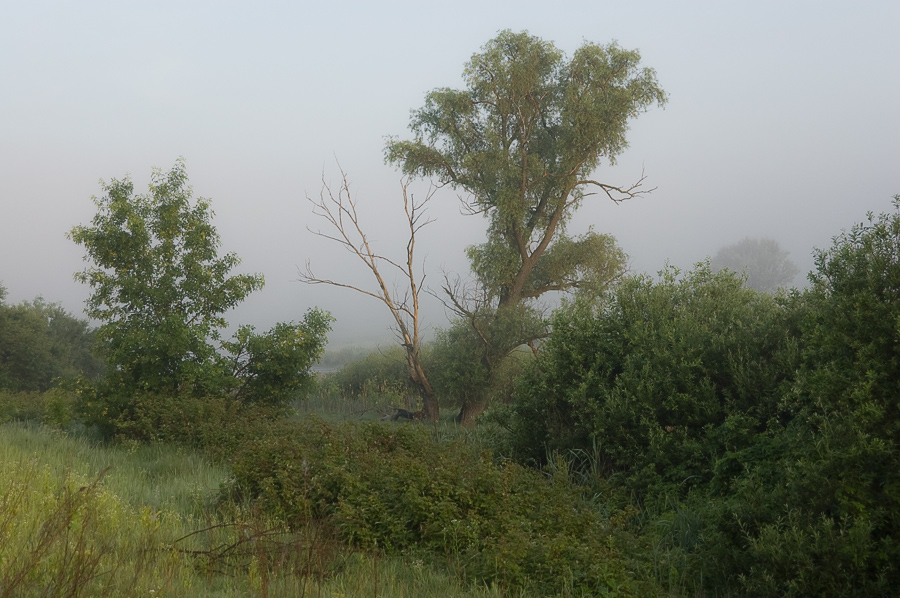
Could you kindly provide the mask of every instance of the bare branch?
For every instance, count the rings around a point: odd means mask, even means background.
[[[412,382],[418,387],[423,398],[426,415],[429,419],[437,420],[437,404],[419,358],[420,323],[419,310],[419,294],[425,279],[424,264],[420,275],[416,274],[415,251],[416,234],[433,221],[425,216],[425,207],[437,189],[431,185],[423,201],[417,201],[408,190],[409,178],[401,179],[401,190],[409,234],[406,246],[406,258],[402,263],[375,252],[362,228],[354,199],[351,193],[347,175],[338,165],[341,176],[340,188],[335,192],[323,178],[318,201],[306,196],[313,206],[313,212],[329,224],[333,232],[310,231],[317,235],[337,243],[364,263],[375,279],[378,290],[371,290],[355,285],[315,276],[308,261],[305,270],[298,270],[299,280],[307,284],[323,284],[352,290],[380,301],[388,308],[395,322],[395,331],[407,355],[407,365]],[[383,265],[400,271],[405,281],[401,288],[396,284],[390,289],[382,273]]]
[[[605,195],[611,200],[617,204],[639,196],[648,194],[656,190],[656,187],[644,190],[640,189],[646,179],[643,167],[640,178],[635,183],[628,187],[623,187],[615,186],[589,179],[578,180],[574,186],[585,185],[592,185],[600,188]],[[584,193],[582,197],[588,197],[597,193]],[[567,204],[567,206],[574,204],[575,199]]]

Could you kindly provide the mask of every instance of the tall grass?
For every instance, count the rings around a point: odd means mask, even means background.
[[[485,597],[502,595],[498,589],[467,586],[436,565],[412,559],[351,551],[337,542],[329,529],[313,523],[295,531],[247,506],[219,500],[219,489],[231,476],[226,465],[213,463],[187,449],[163,445],[105,446],[33,424],[9,423],[0,426],[0,598],[43,596],[175,596],[179,597],[310,596],[412,596]]]
[[[199,517],[229,475],[227,466],[212,463],[195,452],[184,448],[165,445],[138,445],[102,446],[86,439],[70,436],[64,432],[24,423],[12,423],[0,426],[0,462],[5,463],[27,460],[33,460],[47,467],[57,479],[63,479],[67,473],[76,472],[91,479],[106,470],[102,485],[126,504],[149,507],[155,510],[178,513],[183,516]]]

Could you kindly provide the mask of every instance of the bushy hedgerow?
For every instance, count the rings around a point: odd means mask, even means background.
[[[710,479],[715,455],[747,446],[779,413],[781,386],[794,374],[799,354],[797,298],[772,296],[743,287],[741,279],[727,272],[713,274],[707,265],[683,274],[671,267],[663,272],[659,280],[638,276],[625,280],[599,302],[575,304],[557,313],[551,335],[536,366],[522,380],[509,422],[517,455],[540,463],[550,450],[595,451],[607,470],[642,491],[660,484],[683,491]]]
[[[900,584],[900,344],[900,198],[895,198],[895,214],[882,214],[839,235],[830,249],[818,252],[802,328],[804,343],[801,366],[782,402],[792,418],[781,428],[772,428],[746,449],[726,455],[728,467],[720,460],[715,489],[722,498],[714,519],[716,533],[707,548],[710,566],[739,579],[747,595],[811,596],[893,595]]]
[[[891,596],[900,584],[900,265],[900,199],[896,197],[894,214],[882,214],[836,237],[832,248],[818,253],[809,291],[774,297],[741,288],[740,281],[702,267],[678,279],[670,270],[657,283],[641,276],[626,281],[596,307],[580,305],[560,312],[541,360],[520,385],[519,401],[508,420],[516,449],[521,456],[540,462],[546,446],[592,452],[611,486],[628,489],[642,509],[642,533],[656,537],[657,571],[667,571],[679,591],[730,596]]]
[[[97,400],[92,386],[75,390],[81,394],[75,406],[76,417],[100,438],[114,441],[174,443],[203,450],[215,458],[226,457],[234,446],[239,446],[247,436],[258,433],[257,428],[264,427],[273,421],[291,413],[288,407],[261,403],[245,402],[230,396],[194,396],[191,392],[165,394],[146,392],[122,393],[121,397],[111,393],[105,393]],[[116,417],[109,417],[110,404],[119,407]]]
[[[76,393],[60,388],[55,388],[42,392],[13,392],[0,390],[0,423],[5,423],[11,421],[23,421],[40,422],[53,428],[68,428],[72,422],[77,402]]]
[[[517,587],[538,586],[553,592],[566,588],[595,595],[616,588],[625,595],[653,595],[654,587],[635,579],[643,576],[625,552],[633,553],[636,540],[624,530],[625,513],[611,519],[585,503],[566,475],[548,476],[512,463],[496,464],[489,454],[463,442],[436,443],[426,427],[349,423],[333,425],[312,418],[274,424],[264,436],[247,440],[233,460],[237,487],[288,520],[325,519],[336,525],[347,543],[394,552],[427,550],[454,560],[470,578]]]

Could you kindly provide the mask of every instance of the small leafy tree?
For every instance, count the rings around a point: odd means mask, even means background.
[[[544,314],[528,305],[519,305],[498,310],[483,304],[476,309],[470,309],[474,302],[463,308],[458,302],[450,305],[458,316],[447,329],[438,331],[432,344],[429,356],[429,369],[439,393],[460,406],[456,420],[461,423],[471,423],[495,397],[507,401],[511,398],[507,388],[520,363],[518,359],[508,363],[510,355],[538,352],[533,340],[544,337],[547,333],[548,327]]]
[[[129,415],[136,394],[189,394],[198,396],[228,387],[225,365],[214,344],[226,322],[222,315],[264,284],[262,275],[230,275],[231,270],[240,262],[234,252],[219,256],[220,239],[211,221],[213,216],[208,199],[193,199],[184,163],[180,159],[168,173],[154,169],[148,194],[136,194],[129,178],[103,183],[104,197],[93,198],[98,210],[90,226],[75,226],[68,236],[85,249],[92,265],[76,275],[76,279],[90,286],[93,292],[87,302],[87,315],[102,322],[96,333],[99,347],[110,368],[93,405],[96,417],[109,422]]]
[[[726,268],[745,276],[747,286],[757,290],[770,293],[790,285],[800,270],[788,257],[788,253],[781,248],[776,240],[764,238],[760,239],[746,238],[739,242],[721,248],[710,262],[715,272]]]

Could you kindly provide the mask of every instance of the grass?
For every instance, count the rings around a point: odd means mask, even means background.
[[[105,470],[103,486],[127,504],[148,507],[158,511],[176,512],[183,516],[198,517],[230,474],[227,466],[212,463],[195,452],[183,448],[163,445],[135,445],[105,447],[85,439],[68,435],[62,431],[45,428],[33,424],[11,423],[1,426],[0,462],[7,463],[32,459],[48,467],[57,479],[63,479],[67,473],[77,472],[81,476],[93,478]]]
[[[467,586],[436,564],[404,557],[381,557],[377,554],[353,552],[336,542],[329,530],[310,526],[294,531],[246,506],[218,501],[220,487],[230,478],[229,469],[187,449],[163,445],[107,446],[38,425],[14,422],[0,425],[0,598],[39,596],[176,596],[180,597],[295,596],[411,596],[484,597],[505,595],[499,589]]]

